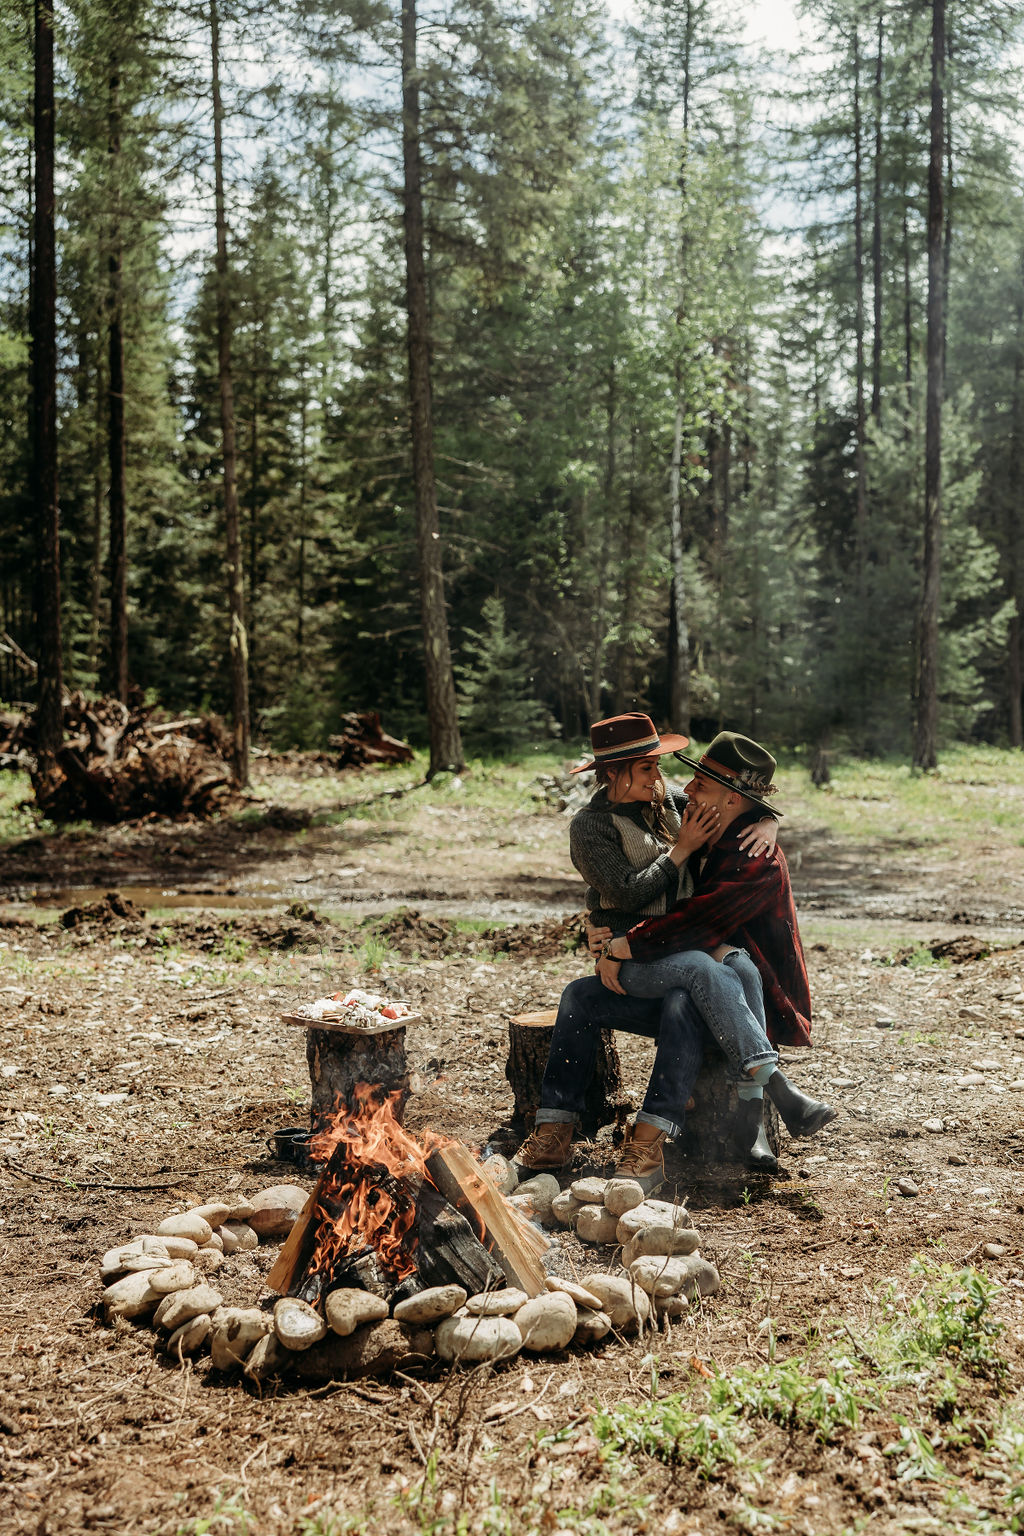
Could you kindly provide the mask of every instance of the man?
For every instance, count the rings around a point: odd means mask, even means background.
[[[622,937],[602,940],[596,976],[571,983],[562,994],[534,1129],[515,1159],[523,1170],[558,1169],[568,1161],[573,1129],[593,1067],[600,1030],[614,1027],[657,1039],[655,1061],[644,1102],[618,1161],[615,1177],[634,1178],[648,1194],[664,1180],[663,1143],[681,1130],[685,1107],[702,1058],[706,1030],[691,997],[679,988],[660,1001],[627,996],[618,975],[622,961],[649,962],[681,950],[700,949],[719,959],[735,947],[747,951],[761,977],[768,1038],[774,1044],[807,1045],[810,1037],[809,990],[786,862],[780,849],[750,860],[737,846],[744,830],[774,795],[775,758],[750,738],[722,731],[699,761],[675,754],[696,770],[685,792],[699,806],[713,806],[719,811],[719,829],[708,845],[693,896],[663,915],[643,920]],[[805,1096],[788,1083],[774,1060],[763,1060],[752,1072],[749,1095],[741,1100],[741,1113],[760,1122],[761,1096],[766,1089],[792,1136],[810,1136],[836,1116],[834,1110]]]

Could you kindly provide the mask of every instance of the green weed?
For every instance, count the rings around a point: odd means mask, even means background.
[[[211,1512],[179,1524],[175,1536],[246,1536],[250,1529],[250,1516],[242,1504],[235,1498],[228,1500],[218,1496]]]
[[[375,935],[368,935],[363,941],[357,953],[360,967],[365,972],[375,972],[396,958],[394,949],[383,939]]]

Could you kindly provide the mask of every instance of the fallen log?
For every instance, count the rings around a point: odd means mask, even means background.
[[[397,763],[412,761],[413,751],[406,743],[383,732],[378,711],[347,712],[341,716],[342,730],[328,738],[328,745],[337,752],[336,767],[361,766],[382,762]]]

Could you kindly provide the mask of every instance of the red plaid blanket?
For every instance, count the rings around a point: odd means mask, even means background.
[[[640,922],[627,933],[633,957],[641,962],[686,949],[712,949],[725,942],[746,949],[762,977],[768,1035],[774,1045],[809,1045],[811,1009],[809,987],[786,860],[778,846],[771,855],[750,859],[736,845],[751,817],[745,817],[731,825],[708,854],[692,897],[668,913]]]

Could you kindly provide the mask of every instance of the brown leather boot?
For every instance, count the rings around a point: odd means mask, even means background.
[[[644,1121],[634,1125],[622,1149],[613,1176],[617,1179],[628,1179],[638,1183],[646,1196],[654,1193],[665,1181],[663,1150],[666,1133],[651,1126]]]
[[[517,1170],[525,1174],[559,1171],[569,1163],[571,1145],[575,1128],[572,1122],[544,1122],[537,1125],[524,1142],[512,1160]]]

